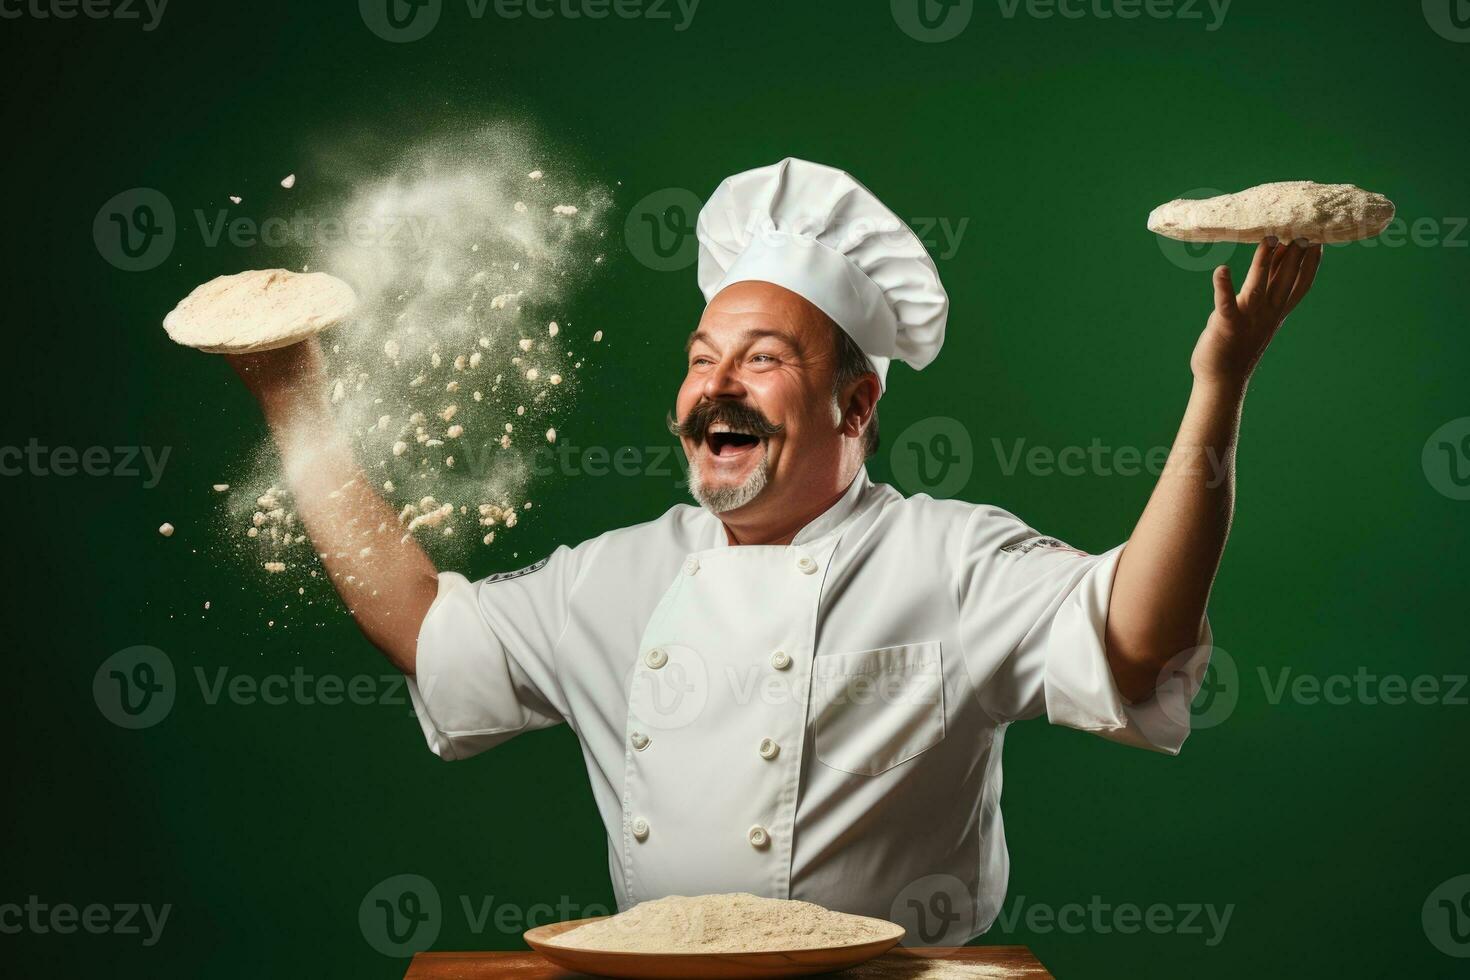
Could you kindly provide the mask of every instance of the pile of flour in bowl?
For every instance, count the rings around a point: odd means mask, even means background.
[[[882,921],[832,911],[808,902],[762,898],[745,892],[691,897],[675,896],[644,902],[620,914],[567,931],[556,938],[557,945],[611,952],[666,953],[733,953],[833,947],[874,941],[893,935]]]

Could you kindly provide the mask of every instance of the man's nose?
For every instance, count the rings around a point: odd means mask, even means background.
[[[743,396],[746,392],[739,377],[738,364],[734,359],[724,359],[707,375],[704,386],[704,397],[710,400]]]

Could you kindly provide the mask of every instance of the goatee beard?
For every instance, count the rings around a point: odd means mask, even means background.
[[[697,503],[715,515],[742,507],[755,499],[766,487],[768,480],[767,462],[764,456],[748,478],[739,485],[708,488],[703,486],[697,465],[690,465],[688,482],[690,491]]]

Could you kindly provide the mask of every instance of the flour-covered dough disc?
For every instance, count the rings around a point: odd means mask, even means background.
[[[1199,200],[1176,200],[1160,206],[1149,215],[1148,229],[1171,239],[1193,242],[1256,242],[1273,235],[1286,242],[1302,237],[1313,243],[1347,242],[1378,236],[1396,213],[1393,203],[1380,194],[1369,192],[1350,184],[1322,184],[1310,181],[1289,181],[1263,184],[1237,193]]]
[[[356,306],[355,292],[345,282],[325,273],[296,273],[282,269],[267,269],[220,276],[197,287],[164,318],[163,325],[171,339],[180,344],[215,353],[248,353],[272,350],[294,344],[349,317]]]

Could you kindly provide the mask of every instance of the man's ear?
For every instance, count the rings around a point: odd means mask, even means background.
[[[881,388],[876,373],[867,372],[849,384],[842,400],[840,429],[843,434],[856,438],[861,436],[873,417],[878,400],[881,395]]]

